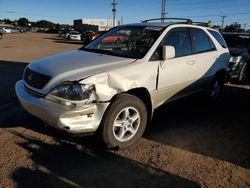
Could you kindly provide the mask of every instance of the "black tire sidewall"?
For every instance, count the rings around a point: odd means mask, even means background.
[[[138,98],[132,95],[126,94],[120,94],[110,105],[106,111],[103,118],[102,125],[102,134],[103,140],[107,148],[112,149],[124,149],[130,146],[142,136],[146,127],[147,121],[147,111],[145,106],[143,102]],[[126,107],[133,107],[138,110],[140,117],[140,123],[139,128],[135,135],[129,141],[123,142],[118,141],[113,134],[113,127],[114,121],[119,112]]]
[[[224,76],[216,75],[212,80],[210,83],[209,89],[208,91],[208,95],[209,101],[217,101],[220,97],[222,93],[224,82]],[[219,93],[216,97],[211,96],[213,89],[214,85],[216,81],[219,81],[220,86]]]
[[[240,82],[244,82],[246,80],[247,76],[247,65],[248,64],[244,63],[241,68],[239,75],[239,79],[237,80]],[[242,73],[244,70],[246,75],[245,74],[244,79]]]

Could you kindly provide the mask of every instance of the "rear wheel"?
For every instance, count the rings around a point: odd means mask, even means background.
[[[219,99],[218,98],[222,95],[221,94],[223,88],[224,82],[224,76],[220,75],[216,75],[212,80],[210,84],[208,92],[208,96],[211,101],[215,101]]]
[[[138,98],[132,95],[126,94],[120,94],[111,104],[107,110],[103,118],[102,125],[102,137],[104,142],[108,148],[115,149],[125,149],[131,145],[141,137],[145,129],[147,121],[147,111],[145,106],[143,102]]]

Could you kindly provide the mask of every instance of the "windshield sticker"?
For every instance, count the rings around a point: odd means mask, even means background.
[[[164,28],[163,27],[149,26],[148,26],[144,29],[149,30],[160,31]]]

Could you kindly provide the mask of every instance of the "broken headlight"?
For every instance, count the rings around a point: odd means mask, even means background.
[[[81,84],[77,82],[63,82],[63,83],[54,88],[48,95],[49,98],[53,98],[60,101],[61,102],[66,105],[77,104],[85,104],[88,100],[93,92],[95,92],[95,85],[93,84]]]

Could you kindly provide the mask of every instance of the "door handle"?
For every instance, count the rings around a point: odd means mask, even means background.
[[[192,65],[196,64],[196,61],[192,60],[190,61],[188,61],[187,64]]]

